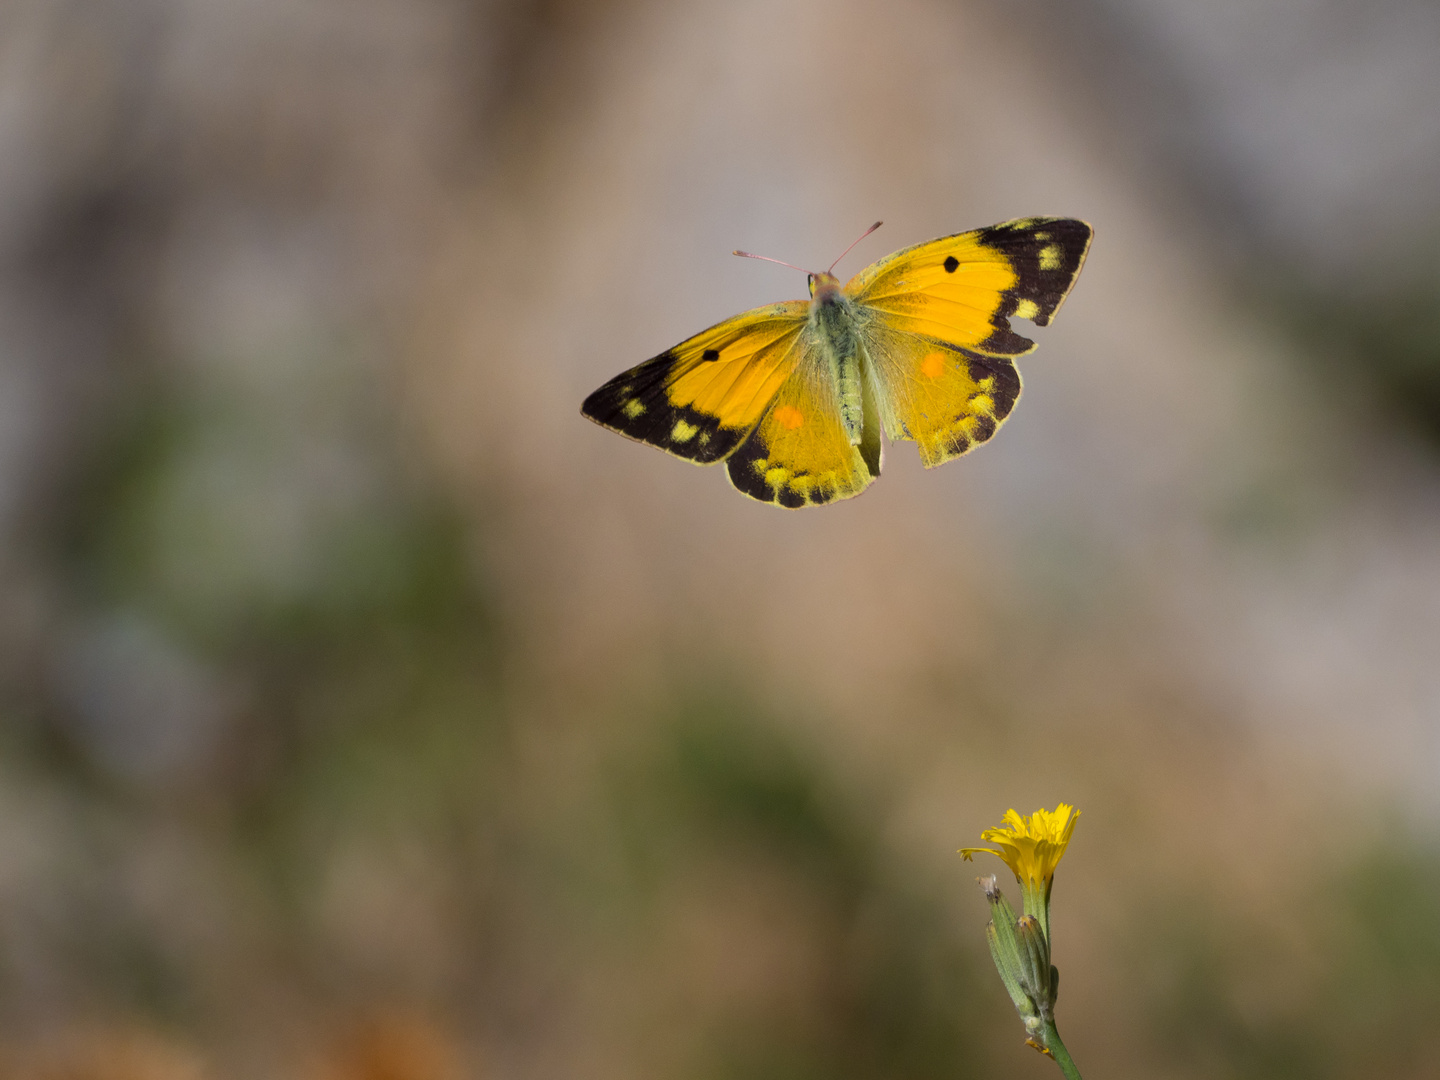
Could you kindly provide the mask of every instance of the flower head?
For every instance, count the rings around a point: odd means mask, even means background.
[[[1002,826],[986,830],[982,834],[982,839],[999,846],[999,851],[989,848],[963,848],[960,853],[969,861],[975,852],[986,852],[997,855],[1009,866],[1024,889],[1049,891],[1055,869],[1064,854],[1079,814],[1071,805],[1060,803],[1054,812],[1039,809],[1026,820],[1013,809],[1007,812]]]

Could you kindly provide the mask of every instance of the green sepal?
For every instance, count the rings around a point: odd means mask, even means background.
[[[995,966],[1022,1020],[1038,1016],[1037,1006],[1022,984],[1024,947],[1017,937],[1015,912],[998,888],[995,877],[979,879],[991,905],[992,917],[986,928],[987,939]]]
[[[1028,913],[1016,922],[1016,935],[1019,944],[1020,976],[1021,986],[1035,1003],[1041,1016],[1050,1016],[1054,1001],[1053,990],[1050,976],[1054,969],[1050,962],[1049,946],[1038,919]]]
[[[1022,1019],[1038,1014],[1034,1004],[1021,985],[1018,944],[1015,940],[1012,923],[1007,934],[1003,934],[993,921],[986,926],[987,939],[995,965],[1009,996]]]

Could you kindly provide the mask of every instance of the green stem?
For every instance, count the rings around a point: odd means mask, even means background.
[[[1082,1080],[1081,1075],[1059,1036],[1055,1025],[1052,1020],[1045,1027],[1045,1042],[1058,1066],[1068,1080]]]
[[[1022,885],[1023,914],[1033,915],[1040,922],[1041,928],[1047,942],[1050,942],[1048,889],[1043,883],[1037,883],[1030,885]]]

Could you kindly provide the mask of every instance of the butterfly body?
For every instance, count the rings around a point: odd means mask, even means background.
[[[881,473],[881,430],[891,440],[916,441],[925,467],[936,466],[991,438],[1019,398],[1022,383],[1012,360],[1035,347],[1009,327],[1014,316],[1045,325],[1059,308],[1084,263],[1091,227],[1073,219],[1029,218],[915,245],[874,263],[843,286],[829,272],[809,275],[810,299],[770,305],[734,316],[611,380],[587,398],[581,412],[603,426],[701,465],[725,461],[732,485],[752,498],[792,509],[855,496]]]
[[[866,358],[856,323],[856,312],[837,279],[828,273],[810,275],[811,302],[805,335],[810,337],[809,348],[824,356],[829,364],[840,401],[841,419],[850,443],[859,446],[863,431],[863,404],[862,381],[862,364]]]

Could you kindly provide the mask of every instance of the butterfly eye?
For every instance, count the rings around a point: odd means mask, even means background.
[[[807,275],[807,285],[810,296],[813,297],[815,293],[815,275],[812,273]]]

